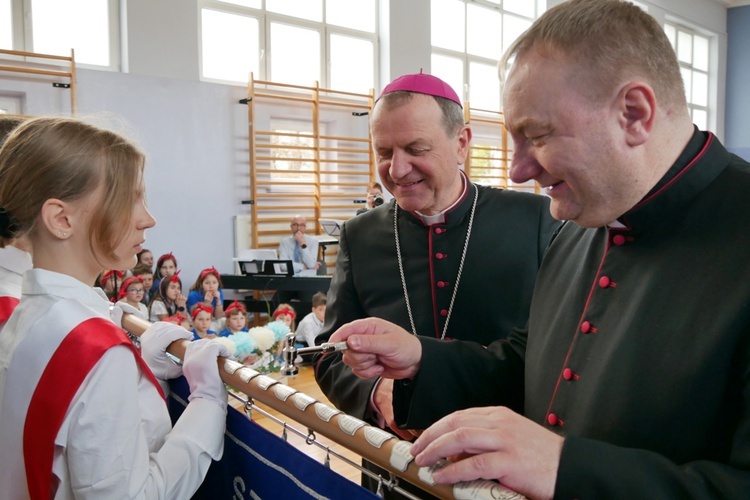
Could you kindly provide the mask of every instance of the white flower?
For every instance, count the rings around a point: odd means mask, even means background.
[[[248,331],[255,342],[256,350],[259,352],[265,352],[272,348],[275,342],[274,332],[267,328],[263,327],[254,327]]]
[[[225,346],[229,352],[231,356],[235,356],[237,349],[236,345],[233,341],[228,338],[224,337],[217,337],[212,340]]]

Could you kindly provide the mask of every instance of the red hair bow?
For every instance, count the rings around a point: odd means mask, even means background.
[[[199,279],[201,283],[205,278],[207,276],[210,274],[214,275],[217,279],[221,279],[218,271],[213,265],[211,268],[204,269],[200,274],[200,278]]]
[[[127,296],[127,289],[133,284],[137,282],[141,284],[145,284],[140,276],[134,276],[125,280],[122,284],[118,294],[118,300],[120,300]]]
[[[105,286],[108,281],[112,276],[116,274],[117,278],[122,279],[124,275],[123,271],[115,270],[109,270],[102,274],[102,275],[100,280],[102,284],[102,286]]]
[[[199,312],[204,311],[208,312],[209,314],[213,315],[213,308],[199,303],[195,307],[192,311],[191,314],[192,319],[195,320],[196,317]]]
[[[158,258],[157,263],[157,271],[161,268],[163,263],[167,260],[172,260],[174,263],[176,268],[177,267],[177,263],[176,259],[171,252],[168,253],[163,255]]]
[[[294,311],[288,308],[282,308],[284,309],[279,309],[274,312],[273,314],[273,318],[275,319],[279,316],[283,314],[290,315],[293,320],[296,316],[296,315]]]
[[[167,278],[169,282],[178,283],[180,283],[180,280],[178,276],[180,274],[181,270],[178,270],[176,273],[168,278]]]
[[[241,310],[243,312],[247,312],[246,308],[243,304],[239,303],[237,299],[234,299],[233,303],[228,306],[225,310],[225,316],[229,316],[230,312],[235,309]]]

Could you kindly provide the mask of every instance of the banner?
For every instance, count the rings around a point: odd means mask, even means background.
[[[243,500],[248,499],[292,499],[303,498],[326,499],[352,499],[375,500],[377,496],[342,476],[293,447],[281,438],[248,419],[244,414],[230,406],[228,410],[223,458],[212,464],[202,485],[193,497],[198,500],[207,499]],[[168,399],[170,413],[174,423],[186,407],[189,391],[186,380],[181,378],[170,382],[171,393]]]

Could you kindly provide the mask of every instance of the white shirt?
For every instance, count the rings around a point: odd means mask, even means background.
[[[292,260],[295,274],[307,269],[314,269],[318,258],[318,251],[319,243],[317,239],[309,235],[305,234],[306,249],[300,247],[299,256],[299,260],[294,260],[294,253],[297,243],[296,239],[292,236],[285,237],[280,242],[278,251],[280,260]]]
[[[149,310],[145,304],[138,302],[137,306],[133,306],[125,300],[117,301],[122,302],[132,307],[135,307],[139,311],[134,315],[144,320],[149,320]]]
[[[31,257],[28,253],[13,246],[8,246],[4,248],[0,248],[0,296],[19,298],[21,297],[21,290],[22,276],[24,272],[32,267],[32,261]]]
[[[155,300],[150,304],[149,315],[149,321],[154,322],[160,321],[159,316],[160,315],[170,316],[169,312],[164,302],[160,300]]]
[[[117,346],[108,350],[86,377],[72,401],[56,438],[52,472],[56,499],[83,498],[189,498],[202,482],[212,458],[217,459],[222,455],[226,412],[210,401],[196,399],[189,403],[182,417],[172,430],[165,402],[153,384],[140,369],[129,347]],[[25,419],[31,397],[45,367],[59,344],[73,328],[86,318],[68,311],[84,308],[94,317],[109,318],[109,303],[102,293],[66,275],[35,269],[24,273],[22,300],[0,334],[0,480],[3,499],[28,498],[22,439]]]
[[[324,323],[317,318],[313,312],[311,312],[304,317],[300,322],[295,333],[295,340],[298,342],[303,342],[310,346],[315,346],[315,339],[322,329]]]

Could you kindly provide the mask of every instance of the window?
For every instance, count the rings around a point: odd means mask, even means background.
[[[320,87],[363,93],[374,87],[377,76],[377,0],[264,0],[200,0],[202,27],[202,64],[201,73],[202,79],[237,84],[246,84],[250,70],[256,79],[303,86],[313,86],[316,81]]]
[[[496,67],[497,62],[504,52],[517,37],[528,28],[540,13],[535,0],[431,0],[432,73],[450,83],[463,99],[472,107],[500,110],[500,89]]]
[[[278,82],[307,86],[312,86],[316,81],[321,83],[321,62],[320,35],[319,31],[292,25],[272,22],[270,26],[270,72],[267,79]]]
[[[202,68],[205,77],[217,80],[240,81],[247,80],[251,72],[255,75],[259,74],[259,27],[257,18],[237,15],[205,8],[202,12],[201,27],[203,37]]]
[[[273,159],[271,163],[272,174],[271,179],[275,181],[287,181],[302,180],[308,182],[313,182],[313,174],[315,170],[315,145],[311,121],[277,119],[271,118],[270,122],[272,134],[269,138],[269,148]],[[279,184],[278,189],[284,184]]]
[[[710,38],[683,26],[666,22],[664,28],[667,36],[677,55],[685,87],[686,98],[693,122],[702,130],[709,130],[710,108],[710,91],[709,87],[710,75]]]
[[[119,36],[119,2],[115,0],[78,0],[74,2],[61,2],[57,0],[0,0],[0,48],[55,55],[70,56],[71,49],[75,49],[75,59],[77,64],[114,68],[118,66]],[[20,8],[21,12],[15,12],[11,10]]]

